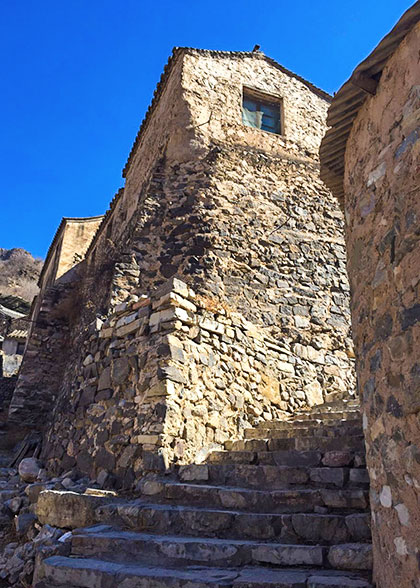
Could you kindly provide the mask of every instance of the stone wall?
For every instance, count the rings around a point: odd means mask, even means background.
[[[47,288],[41,291],[40,295],[34,304],[37,313],[31,315],[32,321],[19,373],[18,379],[9,408],[9,423],[25,427],[40,429],[44,426],[57,397],[63,371],[68,358],[67,351],[68,347],[69,325],[72,314],[71,309],[72,305],[71,298],[74,289],[69,285],[61,285],[54,288]]]
[[[342,213],[320,180],[316,151],[325,127],[326,95],[261,55],[177,50],[168,67],[125,168],[126,185],[116,196],[77,271],[78,281],[47,292],[66,318],[55,345],[54,395],[57,399],[43,455],[52,470],[74,467],[128,489],[145,470],[193,460],[199,450],[242,435],[244,428],[259,420],[281,418],[300,408],[354,392],[352,343],[349,334],[348,282],[346,276]],[[241,97],[244,84],[283,97],[285,133],[280,136],[243,126],[241,119]],[[35,375],[40,366],[31,369],[42,356],[42,373],[53,359],[50,333],[43,332],[42,350],[24,365]],[[13,418],[27,413],[34,397],[22,379]],[[185,284],[163,294],[172,277]],[[49,406],[44,393],[38,389],[44,409]],[[43,391],[51,390],[51,383],[44,382]]]
[[[9,377],[4,377],[0,375],[0,417],[0,422],[4,422],[7,418],[7,413],[8,409],[16,382],[17,378],[15,376]],[[1,368],[2,358],[0,354],[0,368]],[[0,369],[0,374],[2,373]]]
[[[55,281],[67,272],[83,259],[88,248],[102,220],[102,216],[97,217],[79,218],[70,218],[64,219],[65,223],[63,231],[63,235],[60,241],[56,272],[54,277]]]
[[[321,360],[315,349],[300,345],[298,357],[287,341],[272,337],[260,326],[249,321],[241,314],[231,311],[216,298],[198,296],[183,282],[175,278],[170,280],[149,296],[144,296],[132,302],[120,304],[104,322],[97,320],[88,327],[79,364],[73,371],[79,375],[70,384],[68,394],[60,396],[44,451],[51,471],[77,467],[81,472],[119,486],[128,487],[146,471],[167,468],[173,463],[189,463],[205,455],[210,448],[220,447],[230,438],[241,438],[245,429],[265,420],[282,419],[298,408],[323,403],[322,388],[298,376],[301,370],[316,370]]]
[[[374,565],[377,584],[382,588],[409,587],[420,586],[420,564],[419,541],[420,517],[419,505],[420,493],[420,365],[419,356],[420,334],[420,266],[419,262],[420,174],[420,25],[416,25],[385,65],[375,96],[369,97],[360,110],[347,143],[345,180],[348,257],[348,265],[352,294],[352,318],[369,469],[371,484],[371,502],[373,517]]]

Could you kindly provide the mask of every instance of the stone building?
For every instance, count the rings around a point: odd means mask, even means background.
[[[16,377],[22,361],[23,353],[27,336],[28,324],[28,316],[30,309],[30,305],[24,300],[17,296],[9,295],[0,295],[0,421],[5,419],[16,382]]]
[[[26,340],[28,327],[27,316],[30,310],[30,304],[16,296],[8,295],[6,296],[0,296],[0,377],[8,378],[16,375],[20,367]]]
[[[342,212],[319,177],[318,147],[326,129],[325,120],[331,97],[258,51],[241,53],[176,48],[169,60],[124,168],[125,187],[116,194],[104,218],[64,220],[51,246],[40,280],[41,292],[33,307],[31,336],[10,410],[10,420],[33,429],[46,422],[42,457],[52,473],[73,468],[118,488],[130,488],[145,471],[197,460],[232,437],[241,440],[246,429],[261,422],[284,418],[296,411],[354,393],[352,342],[349,333],[348,283],[346,275]]]
[[[322,178],[342,202],[345,211],[348,266],[352,296],[352,317],[358,376],[366,442],[367,462],[370,475],[375,577],[379,588],[420,587],[420,419],[420,303],[419,224],[420,208],[420,2],[416,2],[370,55],[355,70],[351,78],[336,94],[329,111],[328,123],[331,127],[321,145]]]
[[[9,377],[17,375],[19,368],[21,364],[22,358],[24,352],[27,335],[27,330],[26,325],[20,325],[24,328],[18,328],[17,324],[10,332],[5,335],[1,345],[2,373],[3,377]]]

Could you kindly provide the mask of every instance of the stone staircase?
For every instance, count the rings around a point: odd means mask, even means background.
[[[73,531],[69,555],[51,557],[38,564],[33,588],[138,588],[157,588],[168,586],[179,588],[229,587],[240,588],[369,588],[371,566],[370,519],[368,497],[368,477],[365,467],[363,438],[357,404],[351,401],[322,406],[286,422],[266,423],[248,431],[244,440],[227,442],[225,450],[211,453],[206,463],[181,466],[175,476],[145,478],[141,485],[142,499],[128,500],[105,497],[43,493],[39,499],[44,502],[42,522],[58,523],[52,514],[66,508],[65,524],[72,529],[80,523],[80,513],[95,525]],[[77,519],[72,521],[71,511]]]

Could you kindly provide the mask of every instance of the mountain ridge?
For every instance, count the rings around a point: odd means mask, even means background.
[[[9,249],[0,248],[0,295],[9,296],[17,296],[30,303],[39,290],[37,283],[39,278],[43,263],[42,259],[34,257],[31,253],[22,248],[17,247]]]

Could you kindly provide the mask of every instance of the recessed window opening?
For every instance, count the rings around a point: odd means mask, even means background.
[[[281,113],[281,100],[271,96],[265,95],[255,91],[244,88],[243,91],[242,116],[242,122],[247,126],[277,134],[282,134]]]

